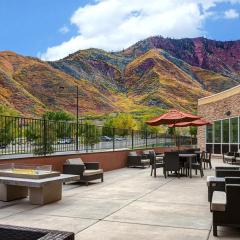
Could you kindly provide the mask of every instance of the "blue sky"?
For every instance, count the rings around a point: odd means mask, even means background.
[[[127,47],[139,40],[155,35],[159,35],[176,38],[204,36],[212,39],[223,40],[233,40],[240,39],[240,0],[147,0],[62,0],[0,0],[0,51],[7,50],[11,50],[24,55],[37,56],[43,59],[50,60],[56,60],[78,50],[93,47],[101,48],[107,50],[119,50]]]

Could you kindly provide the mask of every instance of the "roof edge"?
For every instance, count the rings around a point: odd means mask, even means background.
[[[198,105],[202,105],[210,103],[216,102],[220,100],[224,99],[237,94],[240,94],[240,85],[238,85],[234,87],[226,90],[219,93],[213,94],[213,95],[198,99]]]

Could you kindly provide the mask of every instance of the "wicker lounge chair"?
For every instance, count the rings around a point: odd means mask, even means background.
[[[136,154],[138,153],[134,151],[131,152],[130,151],[128,156],[127,163],[127,167],[140,167],[145,168],[146,166],[149,167],[150,165],[150,159],[147,159],[140,154]]]
[[[216,167],[215,170],[215,176],[209,176],[207,177],[208,195],[208,201],[211,202],[212,200],[212,196],[214,191],[225,191],[225,178],[227,177],[236,178],[240,178],[240,168],[238,167]]]
[[[81,158],[77,158],[73,159],[68,159],[63,166],[63,173],[66,174],[70,174],[79,175],[80,177],[80,182],[84,182],[87,186],[89,182],[90,181],[100,179],[103,183],[103,169],[100,169],[99,167],[99,163],[97,162],[89,162],[87,163],[82,161]]]
[[[240,179],[238,178],[239,179],[226,178],[225,180],[226,184],[225,188],[225,192],[222,192],[216,191],[213,193],[213,197],[211,205],[211,210],[213,214],[213,235],[217,237],[217,227],[220,226],[225,226],[240,227],[240,217],[239,219],[240,213],[239,203],[240,199]]]
[[[224,154],[223,155],[223,161],[224,163],[228,163],[232,164],[236,161],[235,157],[235,153],[233,152],[228,152]]]

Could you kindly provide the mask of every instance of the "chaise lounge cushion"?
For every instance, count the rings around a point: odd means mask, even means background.
[[[68,159],[64,162],[67,164],[74,165],[84,165],[84,163],[81,158],[76,158],[72,159]]]
[[[137,152],[133,151],[131,153],[130,151],[128,155],[131,156],[138,156]]]
[[[150,159],[142,159],[141,162],[142,163],[150,164]]]
[[[224,192],[218,191],[214,191],[212,199],[211,208],[212,211],[219,211],[224,212],[226,209],[226,193]]]
[[[83,172],[83,176],[90,176],[98,174],[102,174],[103,173],[103,169],[98,169],[96,170],[86,170]]]
[[[224,159],[229,160],[234,160],[236,158],[233,156],[224,155]]]

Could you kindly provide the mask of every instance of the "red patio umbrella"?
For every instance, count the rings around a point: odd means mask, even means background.
[[[209,120],[201,119],[197,119],[197,120],[186,122],[182,122],[174,124],[170,124],[167,126],[172,127],[186,127],[191,126],[195,126],[199,127],[197,126],[211,125],[211,122],[207,121]]]
[[[169,124],[176,125],[177,123],[184,122],[188,122],[196,120],[201,118],[200,116],[191,114],[189,113],[182,112],[178,110],[170,110],[170,111],[166,113],[154,118],[147,121],[146,120],[146,124],[153,126],[157,126],[166,124],[169,125]]]

